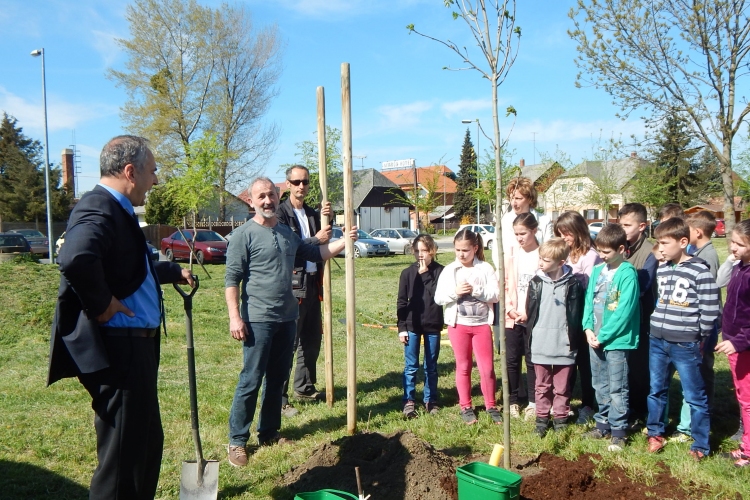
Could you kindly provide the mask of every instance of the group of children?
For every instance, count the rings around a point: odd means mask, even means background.
[[[609,451],[620,451],[627,443],[628,434],[645,420],[649,452],[659,452],[666,444],[665,428],[669,386],[675,370],[679,374],[684,400],[675,440],[693,440],[689,454],[698,461],[709,455],[710,416],[713,403],[714,353],[727,355],[741,411],[741,445],[729,455],[740,468],[750,464],[750,271],[750,220],[737,224],[731,235],[731,255],[721,267],[710,239],[717,223],[709,211],[685,217],[678,205],[671,204],[662,209],[653,244],[647,239],[647,210],[641,203],[625,204],[619,212],[619,223],[605,225],[593,241],[582,215],[565,211],[554,223],[534,212],[536,193],[528,178],[513,179],[507,192],[512,210],[503,217],[504,277],[498,277],[491,265],[484,260],[482,236],[467,230],[459,231],[454,238],[455,260],[444,267],[435,261],[437,246],[429,235],[421,235],[412,243],[417,261],[401,273],[398,298],[399,337],[405,346],[404,416],[417,417],[415,380],[419,365],[420,338],[424,338],[425,410],[433,414],[438,409],[437,376],[440,330],[445,323],[456,360],[456,384],[462,421],[471,425],[478,420],[471,402],[472,355],[476,360],[486,412],[496,424],[503,421],[495,400],[496,387],[492,327],[502,278],[505,290],[505,334],[511,416],[535,420],[535,429],[540,438],[573,422],[570,400],[576,378],[580,379],[582,402],[576,422],[595,421],[586,437],[609,440]],[[526,398],[522,392],[521,361],[526,358]],[[722,309],[719,288],[727,285],[726,302]]]

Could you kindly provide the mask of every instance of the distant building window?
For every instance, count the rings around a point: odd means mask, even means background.
[[[561,190],[562,192],[566,192],[568,187],[567,184],[561,184]]]
[[[577,191],[581,192],[582,190],[583,192],[583,183],[578,183],[577,186]]]
[[[589,209],[585,210],[585,219],[590,220],[599,218],[598,217],[598,210],[592,209]]]

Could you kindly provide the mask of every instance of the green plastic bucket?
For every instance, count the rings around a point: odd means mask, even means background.
[[[456,472],[458,484],[458,500],[511,500],[519,498],[520,494],[521,476],[510,471],[481,462],[473,462],[457,468]]]
[[[295,496],[295,500],[339,500],[343,499],[354,500],[358,500],[358,496],[346,492],[330,489],[326,489],[313,492],[305,492],[299,493]]]

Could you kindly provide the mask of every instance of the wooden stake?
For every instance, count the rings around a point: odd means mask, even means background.
[[[350,70],[349,63],[341,64],[342,127],[342,156],[343,164],[345,231],[344,237],[346,241],[345,251],[346,303],[347,362],[347,429],[350,435],[355,433],[357,420],[356,407],[357,388],[356,383],[356,328],[354,247],[354,243],[348,234],[354,224],[353,219],[354,212],[353,203],[353,181],[351,119]]]
[[[333,348],[332,343],[332,304],[331,281],[331,263],[330,259],[324,264],[323,285],[323,303],[324,307],[323,322],[324,355],[325,361],[325,373],[326,401],[329,408],[333,407],[334,397]],[[324,204],[328,201],[326,143],[325,114],[325,96],[323,87],[319,86],[316,91],[317,97],[317,125],[318,147],[319,175],[322,203]],[[321,216],[321,227],[326,227],[332,222],[328,216]]]

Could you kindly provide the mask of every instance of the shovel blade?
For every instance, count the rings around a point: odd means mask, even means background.
[[[203,473],[203,484],[199,486],[198,466],[196,461],[183,461],[182,466],[180,488],[180,500],[217,500],[218,490],[219,462],[212,460],[205,462]]]

